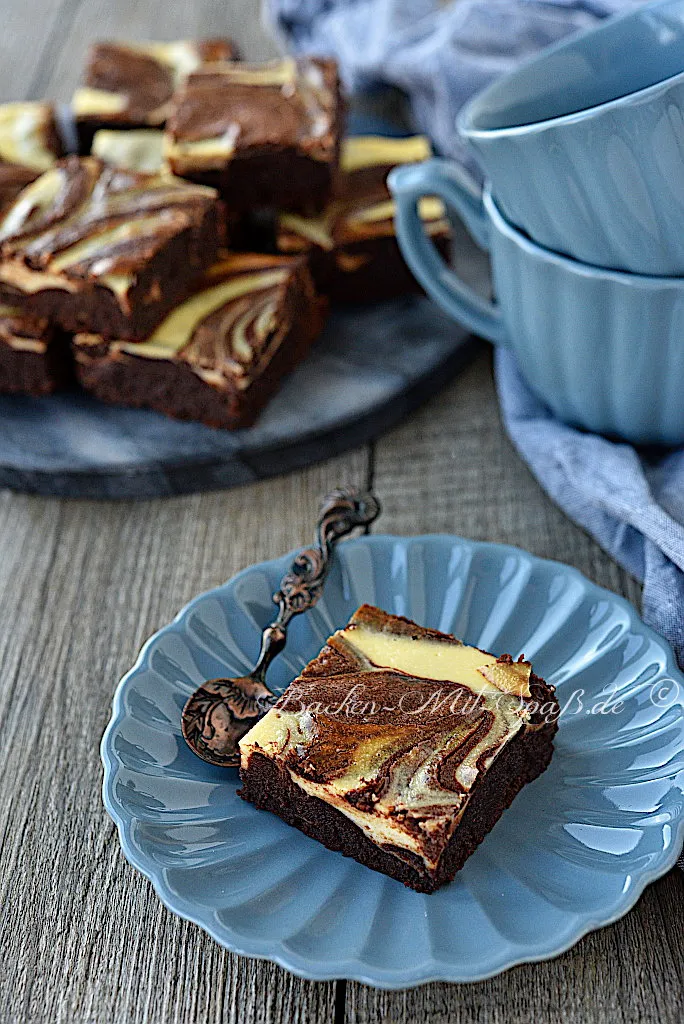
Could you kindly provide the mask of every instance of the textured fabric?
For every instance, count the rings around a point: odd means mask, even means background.
[[[648,457],[627,444],[620,444],[575,429],[555,420],[549,410],[536,398],[520,374],[513,354],[501,349],[496,354],[496,380],[503,420],[511,439],[546,491],[578,523],[586,529],[618,562],[643,583],[643,619],[672,644],[680,664],[684,668],[684,465],[684,450]]]

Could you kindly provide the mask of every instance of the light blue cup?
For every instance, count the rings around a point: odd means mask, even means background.
[[[481,336],[514,350],[523,373],[535,392],[559,418],[586,429],[638,443],[677,444],[684,442],[684,279],[626,274],[574,261],[535,244],[504,219],[487,188],[484,195],[456,166],[442,159],[392,170],[388,182],[397,204],[396,225],[400,247],[412,271],[430,295],[456,319]],[[425,194],[441,196],[451,216],[461,216],[476,241],[491,254],[495,303],[481,298],[445,264],[424,232],[417,208],[418,199]]]
[[[475,151],[491,183],[492,193],[504,216],[540,244],[591,264],[647,274],[684,275],[684,0],[657,0],[551,47],[478,94],[461,112],[457,128]]]

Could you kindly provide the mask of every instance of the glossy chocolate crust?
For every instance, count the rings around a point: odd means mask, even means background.
[[[45,320],[33,317],[12,316],[0,311],[0,393],[26,394],[39,397],[69,386],[74,380],[69,341],[66,336],[53,330]],[[29,348],[35,342],[35,350]]]
[[[0,282],[0,299],[31,314],[46,318],[70,333],[87,330],[110,337],[144,340],[170,310],[190,293],[197,277],[215,258],[224,234],[223,210],[215,195],[171,186],[155,177],[112,168],[93,157],[83,158],[72,156],[59,161],[49,173],[60,173],[62,180],[59,194],[43,212],[41,223],[24,224],[0,243],[5,279]],[[159,220],[152,231],[94,250],[80,261],[56,272],[70,284],[70,291],[49,285],[26,292],[9,276],[14,270],[53,274],[53,261],[81,243],[106,237],[104,231],[136,223],[137,216]],[[107,264],[107,274],[130,274],[132,282],[122,301],[107,285],[101,266]],[[14,207],[5,212],[10,217]]]
[[[318,146],[314,155],[315,142],[305,137],[297,138],[293,126],[280,124],[267,87],[252,86],[248,96],[246,87],[241,87],[241,98],[237,105],[229,79],[222,85],[220,74],[212,76],[210,68],[192,75],[177,95],[175,108],[167,123],[167,139],[176,142],[203,137],[193,121],[203,110],[204,92],[214,93],[214,102],[222,116],[216,118],[211,127],[207,116],[207,133],[225,131],[221,121],[229,123],[235,103],[238,117],[271,128],[268,139],[250,143],[238,137],[235,149],[220,165],[210,169],[179,165],[171,155],[168,159],[171,169],[186,178],[218,189],[228,210],[241,211],[274,208],[314,213],[320,211],[329,199],[338,166],[340,138],[343,128],[344,112],[336,61],[312,59],[312,63],[320,69],[325,89],[329,96],[329,122],[325,135],[325,146]]]
[[[545,770],[552,756],[554,725],[531,733],[522,733],[510,742],[477,784],[459,825],[445,849],[435,876],[426,872],[422,859],[402,849],[397,857],[391,848],[384,848],[373,843],[356,824],[331,805],[307,794],[292,780],[286,768],[262,754],[254,753],[250,756],[248,771],[241,773],[242,784],[241,797],[263,810],[270,811],[331,850],[339,852],[420,892],[431,893],[451,880],[482,841],[520,790]],[[545,689],[547,699],[552,699],[552,693],[539,679],[536,683]]]
[[[316,294],[305,261],[292,261],[298,265],[283,293],[279,310],[276,315],[289,321],[290,327],[273,356],[262,371],[252,379],[248,387],[239,389],[236,379],[225,373],[220,384],[207,381],[194,372],[191,364],[180,359],[155,359],[138,357],[128,351],[116,351],[105,342],[100,346],[80,345],[78,335],[74,340],[77,379],[85,389],[106,403],[150,408],[173,418],[198,421],[210,427],[233,429],[251,426],[280,386],[283,378],[303,360],[321,331],[327,311],[327,301]],[[205,322],[204,344],[220,344],[221,317],[219,312]]]
[[[104,41],[92,45],[88,53],[83,78],[84,85],[90,88],[124,96],[126,100],[125,109],[118,113],[77,114],[76,121],[80,153],[86,156],[90,151],[94,134],[99,128],[126,129],[164,126],[166,118],[165,108],[170,102],[176,87],[172,68],[149,53],[124,43]],[[190,44],[196,51],[200,63],[240,59],[235,42],[227,38],[197,40]]]

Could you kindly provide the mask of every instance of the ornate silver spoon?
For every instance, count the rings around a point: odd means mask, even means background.
[[[244,677],[215,679],[206,682],[193,693],[183,708],[181,724],[183,736],[191,750],[205,761],[220,767],[239,765],[238,741],[268,710],[278,697],[265,683],[266,672],[272,661],[285,647],[288,624],[293,617],[313,607],[320,597],[328,571],[335,543],[356,528],[370,525],[380,513],[380,504],[372,493],[349,489],[333,491],[322,501],[317,528],[316,546],[301,551],[296,557],[291,570],[284,577],[272,600],[279,606],[277,617],[263,632],[259,658],[252,672]]]

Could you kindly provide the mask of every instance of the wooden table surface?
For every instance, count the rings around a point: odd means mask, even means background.
[[[567,561],[601,584],[638,602],[638,586],[546,498],[502,432],[492,385],[490,354],[484,350],[458,380],[402,425],[377,443],[294,475],[234,491],[139,503],[104,503],[42,499],[4,493],[0,495],[0,1011],[1,1024],[203,1024],[207,1022],[446,1022],[681,1022],[684,946],[684,876],[677,869],[647,889],[636,907],[621,922],[584,938],[574,949],[549,963],[515,968],[499,978],[472,985],[433,984],[402,992],[380,992],[356,983],[308,983],[275,966],[234,956],[162,907],[149,884],[122,859],[114,826],[101,806],[99,745],[117,680],[132,663],[142,642],[196,593],[217,585],[243,567],[307,542],[321,493],[341,483],[372,484],[384,503],[381,530],[405,534],[440,531],[520,545],[537,554]],[[230,32],[252,59],[274,52],[257,24],[255,0],[196,0],[162,5],[142,0],[4,0],[0,49],[0,100],[70,96],[87,42],[98,37],[179,38]]]

